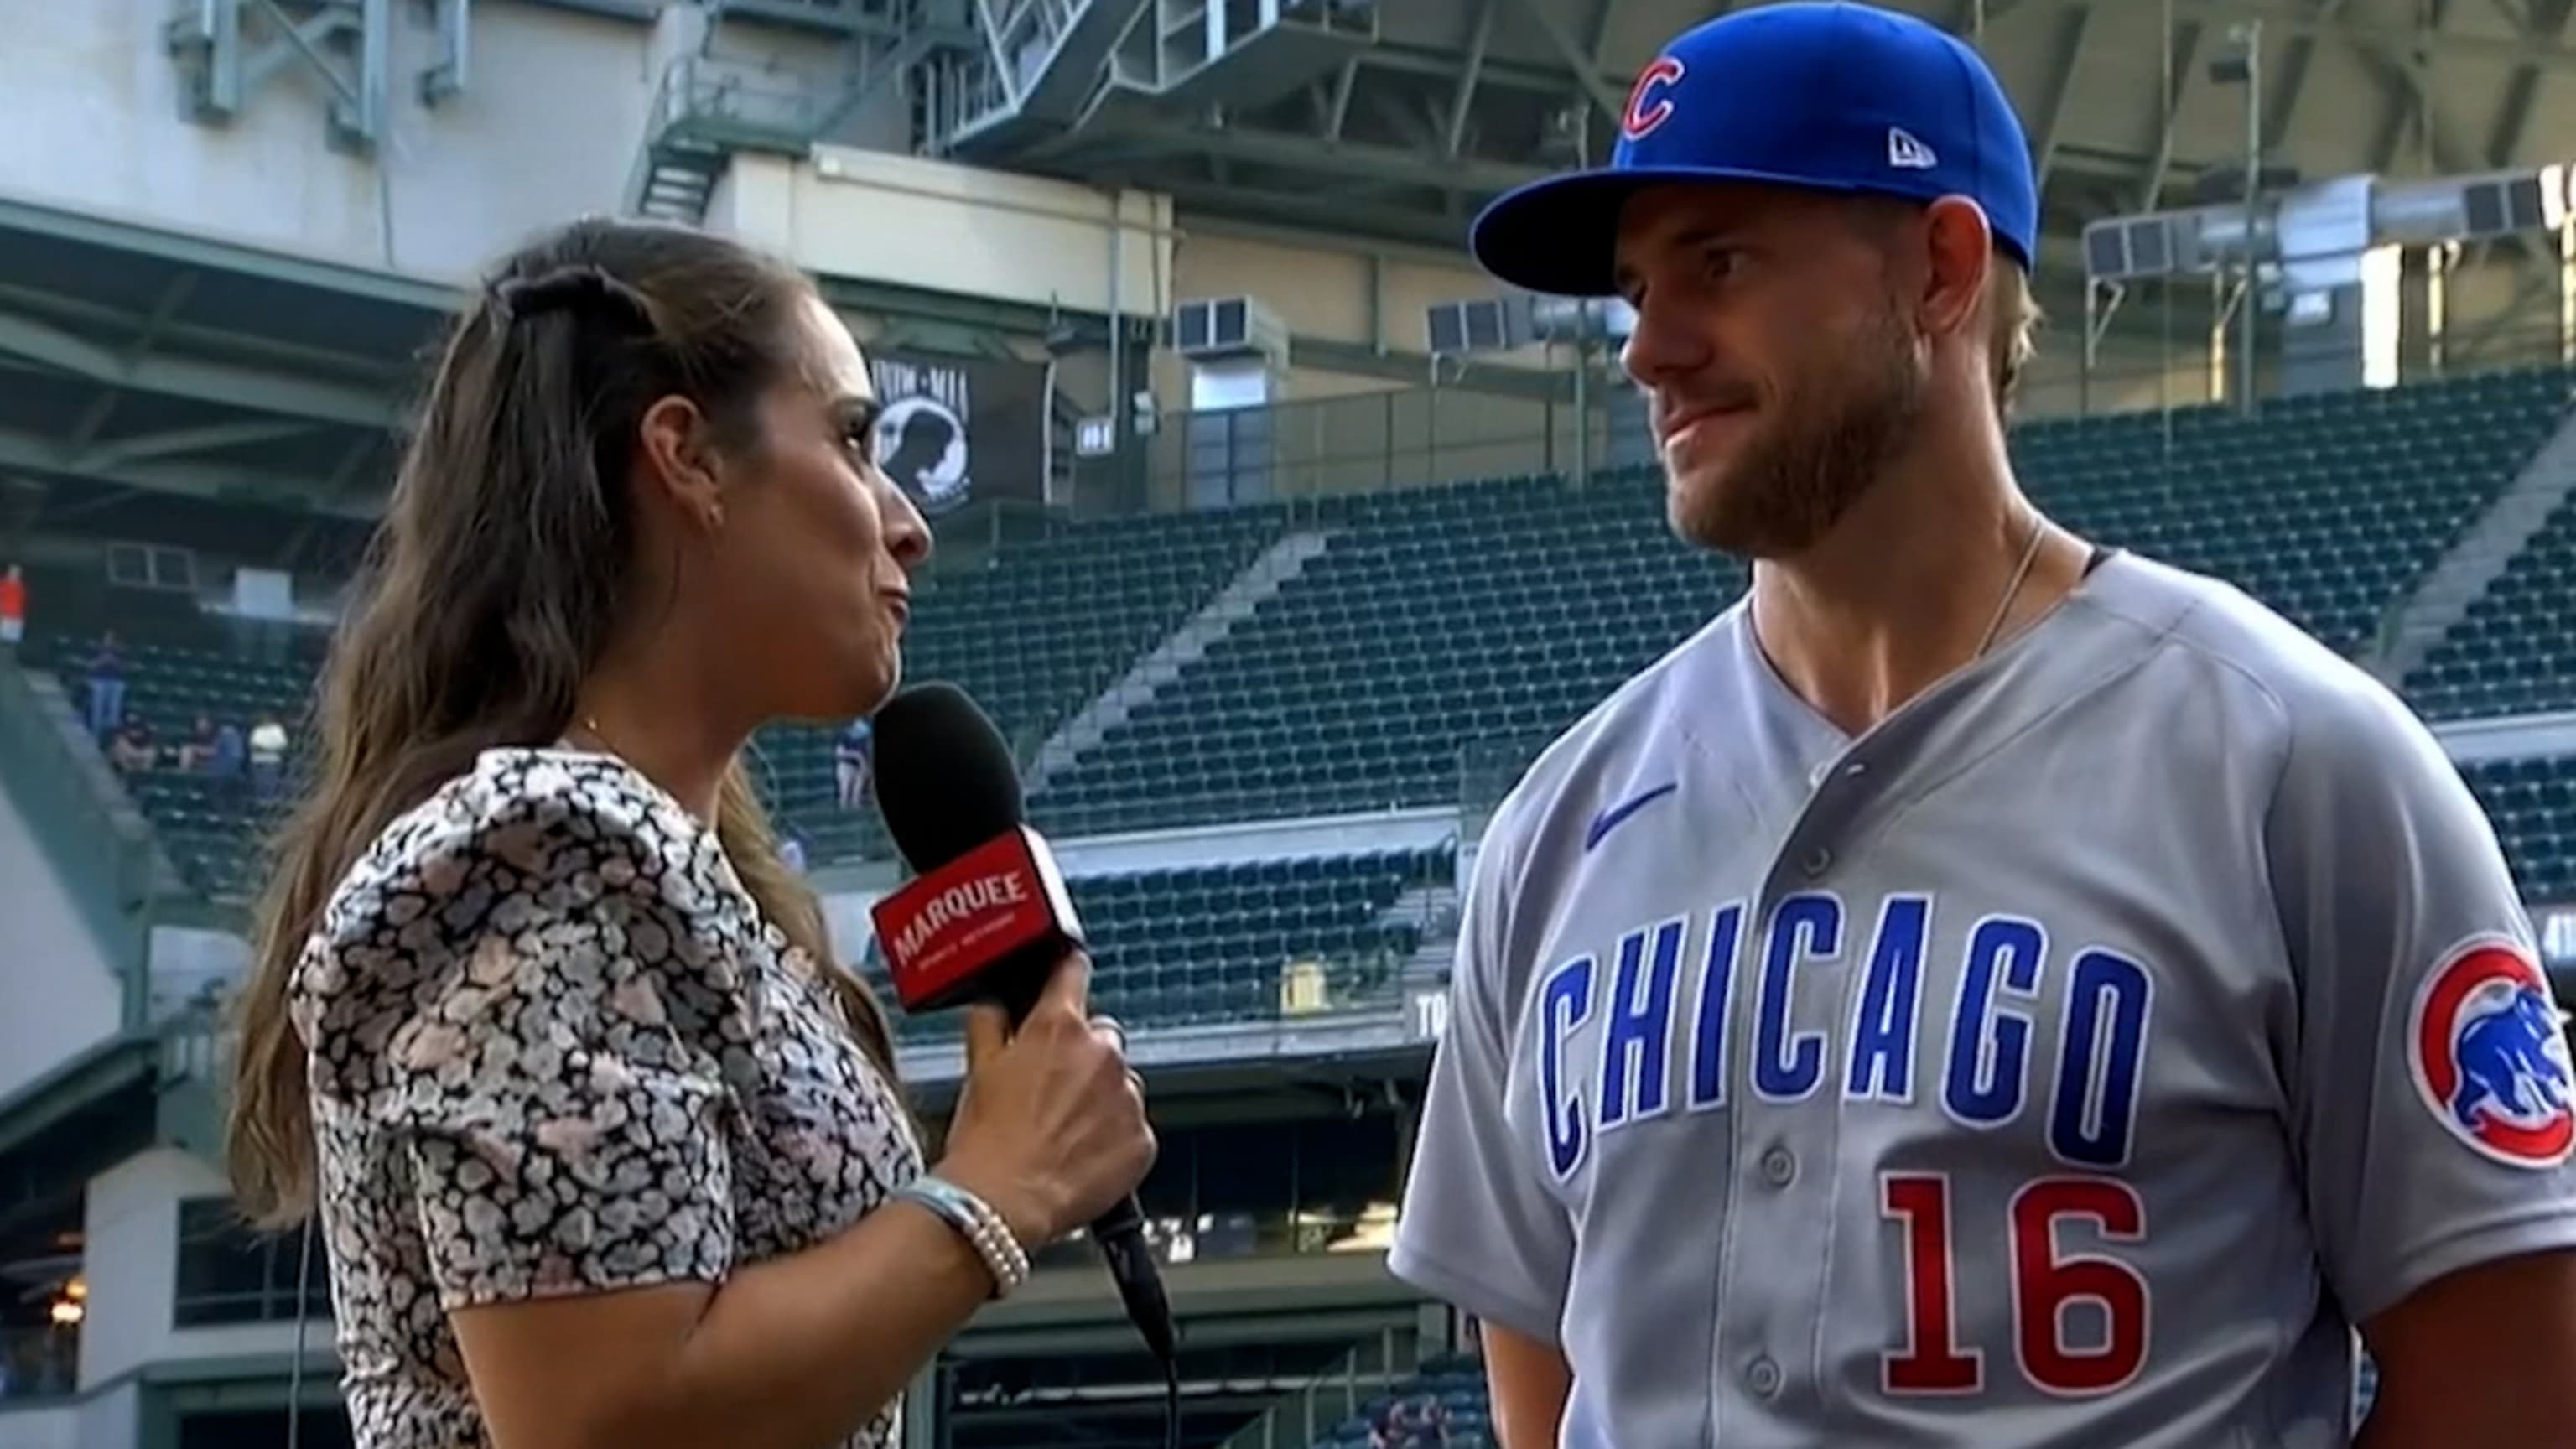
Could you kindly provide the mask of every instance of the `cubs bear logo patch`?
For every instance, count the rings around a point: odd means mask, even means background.
[[[2563,1032],[2564,1015],[2558,1009],[2545,976],[2527,951],[2504,937],[2484,937],[2462,944],[2428,974],[2417,994],[2408,1038],[2413,1079],[2424,1104],[2454,1136],[2490,1159],[2511,1166],[2542,1169],[2565,1163],[2576,1144],[2576,1073]]]

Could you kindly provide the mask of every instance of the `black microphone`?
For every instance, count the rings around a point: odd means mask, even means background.
[[[936,682],[898,692],[873,716],[873,780],[880,817],[916,877],[877,903],[871,914],[899,1003],[908,1014],[979,999],[1002,1004],[1014,1025],[1025,1019],[1063,956],[1084,946],[1082,928],[1045,840],[1026,825],[1017,765],[996,727],[961,689]],[[1177,1437],[1176,1334],[1166,1294],[1146,1241],[1140,1207],[1133,1193],[1090,1226],[1129,1317],[1166,1372],[1173,1393],[1171,1432]]]

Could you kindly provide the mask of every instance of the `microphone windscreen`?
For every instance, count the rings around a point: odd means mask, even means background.
[[[873,716],[873,788],[880,816],[897,848],[915,872],[928,872],[1018,827],[1023,822],[1023,798],[1016,763],[1001,733],[966,693],[946,683],[928,683],[898,692]]]

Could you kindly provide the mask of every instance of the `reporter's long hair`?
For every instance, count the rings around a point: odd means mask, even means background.
[[[316,693],[311,780],[277,840],[241,1013],[226,1154],[240,1208],[253,1223],[282,1228],[311,1212],[315,1188],[305,1049],[287,1011],[290,975],[333,890],[383,829],[492,747],[549,744],[572,725],[578,688],[630,612],[659,605],[635,598],[627,454],[650,402],[675,392],[694,397],[718,429],[745,443],[756,437],[758,395],[793,362],[790,323],[810,284],[790,267],[720,237],[656,224],[587,220],[547,236],[507,261],[495,281],[575,278],[579,302],[510,320],[485,290],[454,323]],[[737,759],[722,781],[717,832],[731,863],[772,924],[828,971],[864,1053],[892,1080],[895,1066],[885,1013],[866,988],[833,958],[819,900],[785,864],[743,764]]]

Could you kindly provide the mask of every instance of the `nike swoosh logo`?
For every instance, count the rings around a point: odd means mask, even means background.
[[[1584,847],[1587,854],[1598,846],[1610,832],[1642,808],[1678,789],[1677,782],[1661,785],[1604,810],[1594,818],[1587,830]]]

